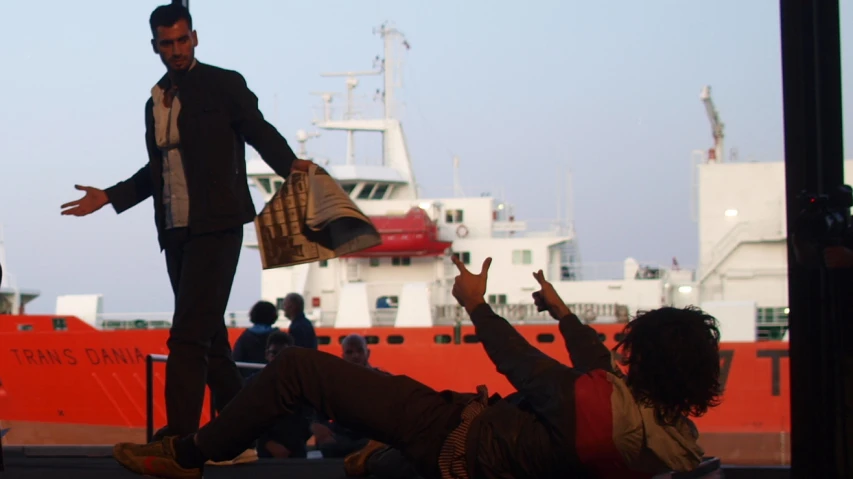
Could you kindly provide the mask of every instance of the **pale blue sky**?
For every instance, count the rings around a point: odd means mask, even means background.
[[[738,148],[741,160],[782,160],[783,143],[778,0],[533,1],[527,2],[464,1],[314,0],[310,2],[191,0],[199,41],[199,60],[242,72],[261,101],[262,108],[293,144],[295,130],[308,127],[318,100],[308,92],[342,88],[342,81],[319,78],[319,72],[369,68],[382,47],[372,28],[389,19],[405,32],[412,47],[405,57],[402,116],[418,178],[428,196],[451,193],[451,154],[460,155],[464,188],[471,194],[501,188],[516,205],[517,217],[544,218],[556,215],[558,179],[568,166],[574,170],[575,218],[585,262],[620,262],[627,256],[664,262],[676,255],[683,265],[696,263],[696,227],[690,220],[688,206],[691,150],[711,147],[710,129],[698,94],[703,84],[712,84],[714,99],[726,125],[726,146]],[[0,221],[5,227],[9,269],[23,287],[40,289],[43,296],[31,305],[30,312],[53,312],[57,294],[104,293],[106,311],[170,311],[173,299],[156,239],[150,200],[119,217],[108,207],[87,218],[60,217],[60,204],[78,198],[75,182],[105,188],[135,172],[147,160],[143,140],[143,105],[164,68],[150,49],[147,18],[159,1],[93,0],[72,2],[56,1],[0,3],[4,67],[0,88],[5,93],[0,111]],[[228,309],[245,310],[259,297],[260,267],[257,252],[244,250]],[[308,145],[313,153],[340,161],[345,146],[343,135],[328,135]],[[843,63],[849,72],[853,45],[843,37]],[[853,17],[849,9],[842,12],[842,27],[850,27]],[[360,93],[370,93],[377,85],[366,79]],[[852,128],[845,125],[845,143],[850,145]],[[850,92],[850,75],[844,81],[845,91]],[[849,94],[844,109],[853,112]]]

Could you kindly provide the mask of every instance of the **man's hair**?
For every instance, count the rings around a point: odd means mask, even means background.
[[[296,293],[290,293],[286,295],[285,300],[290,300],[294,302],[300,311],[304,311],[304,298],[300,294]]]
[[[157,27],[169,27],[181,20],[185,20],[192,31],[192,18],[188,9],[182,5],[173,3],[166,5],[161,5],[154,10],[150,16],[149,23],[153,38],[157,38]]]
[[[714,317],[695,307],[680,308],[664,307],[640,314],[624,327],[624,337],[614,349],[622,354],[623,360],[628,366],[626,382],[638,402],[654,409],[659,421],[672,422],[679,416],[702,416],[710,408],[718,405],[722,389],[720,382],[719,328]]]
[[[278,320],[278,311],[275,305],[266,301],[258,301],[251,309],[249,313],[249,319],[254,324],[272,325]]]
[[[342,346],[349,343],[356,342],[367,350],[368,346],[367,339],[362,335],[355,333],[351,334],[346,336],[341,339],[341,344]]]
[[[266,348],[268,348],[273,345],[278,346],[289,347],[294,346],[295,343],[293,337],[289,333],[282,331],[274,331],[268,335]]]

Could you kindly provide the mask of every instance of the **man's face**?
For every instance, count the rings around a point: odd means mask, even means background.
[[[159,54],[162,61],[169,71],[179,72],[188,71],[194,60],[194,48],[198,45],[197,35],[195,31],[190,30],[188,23],[182,19],[177,22],[173,25],[168,27],[158,27],[156,35],[152,42],[155,52]]]
[[[347,361],[362,366],[367,366],[369,358],[369,351],[364,344],[357,341],[348,341],[343,344],[343,353],[342,357]]]
[[[295,301],[289,298],[286,298],[283,304],[283,308],[285,317],[291,320],[295,318],[298,314],[300,312],[298,306]]]
[[[273,361],[280,351],[286,348],[286,346],[273,344],[268,347],[266,351],[266,359],[269,364]]]

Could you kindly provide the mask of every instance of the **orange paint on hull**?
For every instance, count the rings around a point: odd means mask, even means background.
[[[75,318],[66,318],[68,331],[52,331],[52,317],[15,317],[32,324],[32,331],[11,331],[0,316],[0,387],[0,420],[29,422],[138,428],[145,427],[145,355],[150,354],[168,354],[165,345],[168,331],[162,330],[97,331]],[[372,346],[371,363],[396,374],[406,374],[434,388],[473,391],[477,384],[487,384],[492,392],[512,393],[511,385],[495,370],[479,343],[471,343],[474,327],[462,327],[462,344],[444,344],[435,341],[437,336],[446,341],[454,337],[453,327],[411,328],[377,328],[354,330],[319,328],[317,332],[322,344],[321,349],[337,355],[339,339],[353,331],[379,340]],[[726,389],[722,404],[696,422],[702,432],[714,434],[753,434],[786,433],[790,431],[787,342],[761,342],[757,343],[724,343],[722,368]],[[555,324],[517,326],[518,331],[545,353],[569,365],[568,355]],[[163,397],[164,364],[155,366],[155,426],[166,422]],[[621,327],[617,325],[595,325],[608,346],[613,346]],[[232,344],[243,330],[231,329]]]

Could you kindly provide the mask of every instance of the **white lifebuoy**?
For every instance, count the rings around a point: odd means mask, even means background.
[[[469,233],[468,228],[463,225],[461,225],[457,228],[456,233],[458,237],[463,238],[467,237],[468,233]]]

